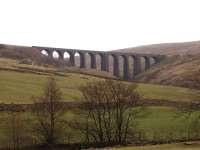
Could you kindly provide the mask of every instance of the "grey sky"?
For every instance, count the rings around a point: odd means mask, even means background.
[[[200,23],[199,19],[200,9],[199,10],[200,0],[0,0],[1,7],[0,12],[1,23],[0,24],[0,43],[22,45],[52,46],[56,47],[85,49],[98,50],[111,50],[147,44],[170,42],[176,42],[200,40]]]

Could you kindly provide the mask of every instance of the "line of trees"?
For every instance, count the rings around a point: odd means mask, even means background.
[[[47,146],[51,148],[58,144],[62,144],[70,139],[64,139],[61,137],[70,137],[70,132],[67,132],[66,127],[77,132],[77,136],[81,136],[85,145],[95,144],[97,146],[105,146],[119,144],[126,144],[129,138],[134,139],[135,132],[134,127],[137,118],[142,116],[139,115],[144,107],[140,106],[137,106],[137,102],[140,100],[140,96],[136,91],[137,84],[127,84],[120,82],[109,80],[96,81],[88,83],[80,88],[82,95],[79,107],[71,111],[76,117],[69,121],[66,117],[68,110],[66,110],[63,104],[62,92],[57,85],[55,80],[52,76],[45,87],[42,95],[38,98],[34,98],[33,111],[29,113],[31,114],[26,121],[20,120],[20,112],[11,112],[9,115],[10,120],[8,123],[12,126],[9,127],[10,147],[12,149],[17,150],[24,146],[26,139],[30,138],[33,140],[27,144],[39,144]],[[26,137],[28,132],[32,133],[32,137]],[[30,126],[27,130],[25,126]]]
[[[6,148],[10,150],[19,150],[25,147],[30,146],[37,150],[37,146],[42,146],[49,147],[46,149],[54,149],[55,147],[64,145],[73,149],[80,149],[82,146],[87,147],[94,146],[98,147],[126,144],[133,141],[137,142],[142,139],[136,128],[137,120],[145,116],[145,107],[140,102],[141,97],[136,90],[137,86],[136,84],[128,84],[121,82],[110,80],[105,80],[90,82],[80,87],[80,89],[82,96],[77,107],[67,110],[62,100],[63,100],[62,93],[53,77],[50,77],[45,87],[42,95],[38,98],[34,98],[34,102],[32,111],[18,112],[14,104],[12,111],[7,112],[3,120],[1,118],[0,129],[5,127],[4,134],[7,135],[5,139],[0,139],[0,150],[3,144]],[[188,121],[188,134],[186,141],[193,138],[198,139],[200,130],[199,127],[200,122],[199,118],[200,118],[199,112],[200,104],[198,101],[194,101],[187,107],[181,107],[178,112],[181,112]],[[196,81],[198,85],[200,82],[199,77],[191,78],[191,79]],[[155,140],[158,140],[161,133],[155,133]],[[71,141],[72,136],[79,140],[75,141]],[[183,117],[183,115],[178,114],[177,117]],[[70,114],[73,114],[70,119]]]

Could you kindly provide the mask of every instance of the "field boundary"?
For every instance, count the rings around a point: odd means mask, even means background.
[[[193,103],[189,102],[180,102],[167,100],[155,99],[143,99],[137,102],[136,103],[137,106],[157,106],[170,107],[179,108],[184,107],[188,107]],[[34,104],[17,104],[11,103],[13,104],[7,104],[1,103],[0,106],[0,111],[23,111],[32,110],[34,106]],[[85,103],[79,102],[67,101],[69,102],[61,102],[61,105],[66,109],[70,109],[79,108]]]

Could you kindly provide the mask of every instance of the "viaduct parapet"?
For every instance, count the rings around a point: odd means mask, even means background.
[[[131,80],[133,79],[143,71],[147,70],[153,66],[161,62],[165,57],[164,55],[144,54],[129,53],[125,53],[110,51],[94,51],[88,50],[68,49],[47,47],[46,47],[31,46],[37,49],[42,52],[43,51],[45,51],[48,56],[49,57],[54,58],[53,54],[57,52],[58,58],[56,59],[60,59],[64,61],[66,61],[64,57],[65,53],[69,55],[68,61],[69,59],[70,66],[75,67],[76,65],[75,61],[77,60],[75,58],[78,53],[79,57],[79,63],[78,67],[85,69],[88,62],[87,59],[91,59],[90,60],[89,68],[93,69],[97,69],[97,56],[100,57],[100,70],[103,71],[108,72],[112,72],[114,76],[118,78],[122,78],[126,80]],[[142,66],[144,66],[144,68],[142,71]],[[130,64],[130,62],[131,61],[134,63]],[[112,58],[112,63],[110,63],[110,62]],[[91,57],[86,57],[86,56],[90,56]],[[143,62],[141,61],[143,58]],[[124,68],[122,69],[119,68]],[[132,69],[129,68],[134,68]]]

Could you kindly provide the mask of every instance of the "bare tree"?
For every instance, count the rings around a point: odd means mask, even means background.
[[[36,116],[37,123],[36,126],[36,130],[38,134],[39,132],[40,137],[43,141],[45,144],[52,145],[56,144],[59,140],[59,133],[61,132],[62,126],[61,122],[60,121],[62,118],[64,114],[64,109],[61,103],[62,98],[62,94],[56,83],[55,79],[52,77],[50,77],[44,90],[44,92],[43,94],[34,105],[34,112]]]
[[[131,129],[131,125],[136,119],[137,115],[140,111],[140,109],[134,109],[134,107],[138,107],[137,103],[140,97],[136,90],[137,84],[128,84],[121,82],[110,80],[104,80],[100,81],[91,82],[79,88],[82,93],[83,97],[83,103],[81,106],[79,113],[81,119],[72,124],[73,128],[79,129],[85,136],[87,142],[96,142],[96,143],[109,145],[114,144],[123,144],[127,142],[128,134]]]

